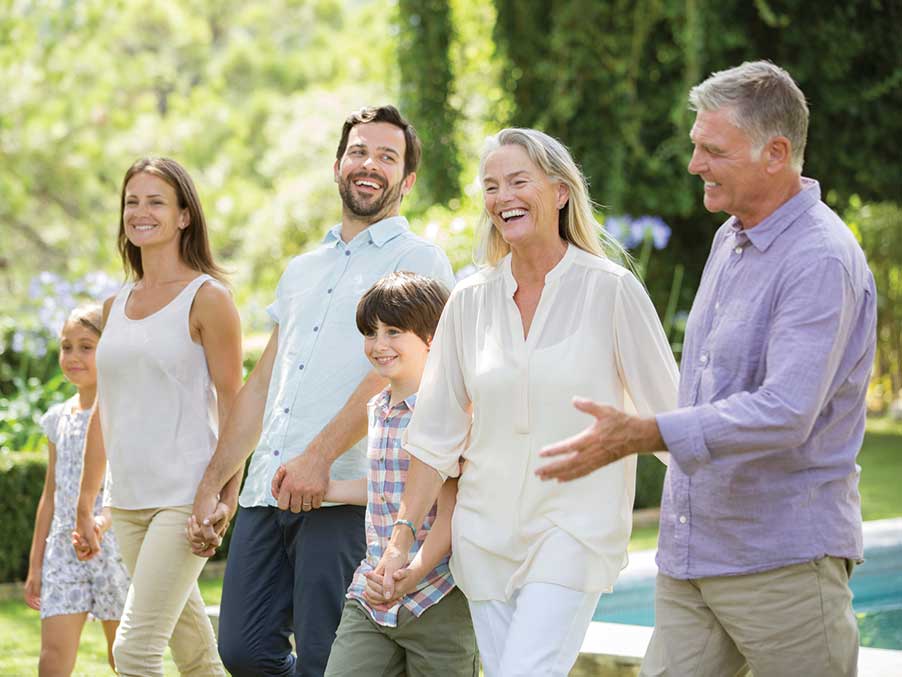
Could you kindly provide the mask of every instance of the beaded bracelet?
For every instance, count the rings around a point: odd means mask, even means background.
[[[399,525],[403,525],[408,527],[411,531],[415,540],[417,536],[417,530],[413,522],[409,520],[403,519],[398,519],[393,523],[393,527]]]

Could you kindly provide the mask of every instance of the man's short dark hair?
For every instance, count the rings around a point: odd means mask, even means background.
[[[410,272],[393,272],[379,279],[361,298],[357,306],[356,323],[359,330],[363,335],[371,335],[375,333],[378,322],[405,331],[411,331],[427,344],[432,339],[443,309],[449,297],[449,291],[444,285],[436,280]]]
[[[405,143],[404,166],[404,177],[416,171],[421,157],[421,145],[415,129],[401,114],[396,107],[389,104],[377,107],[366,107],[352,113],[345,120],[339,145],[336,154],[336,159],[340,162],[347,147],[348,139],[351,129],[358,124],[377,122],[385,122],[400,128],[404,133]]]

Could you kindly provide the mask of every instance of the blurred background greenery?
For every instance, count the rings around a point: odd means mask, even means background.
[[[902,0],[719,0],[274,0],[263,2],[228,0],[0,0],[0,460],[44,448],[37,418],[48,406],[72,393],[58,375],[54,338],[67,311],[81,299],[110,295],[123,280],[115,249],[120,179],[133,160],[144,155],[171,155],[188,167],[199,186],[217,257],[227,266],[244,323],[249,367],[269,329],[264,311],[287,260],[316,243],[341,213],[331,169],[343,117],[363,105],[396,102],[418,129],[425,145],[417,186],[402,208],[416,231],[444,246],[458,271],[471,264],[474,228],[482,208],[476,166],[484,137],[506,125],[538,126],[566,142],[589,178],[600,220],[631,249],[679,357],[683,321],[692,301],[715,227],[724,219],[702,208],[701,182],[686,172],[692,115],[685,106],[688,89],[709,73],[751,59],[768,58],[790,70],[808,97],[812,113],[805,174],[820,180],[824,198],[849,223],[868,255],[880,292],[879,349],[869,407],[875,413],[902,412],[902,210],[900,206],[902,115]],[[657,501],[660,479],[654,466],[646,490],[641,477],[639,504]]]

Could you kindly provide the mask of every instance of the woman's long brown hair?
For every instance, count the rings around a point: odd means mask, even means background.
[[[159,177],[175,189],[179,208],[188,210],[190,219],[189,224],[181,232],[179,246],[180,256],[183,262],[193,269],[211,276],[221,282],[225,282],[225,273],[214,261],[210,247],[204,213],[194,184],[189,174],[179,163],[169,158],[155,157],[148,157],[137,160],[127,171],[122,182],[120,205],[120,220],[118,238],[118,247],[127,276],[140,280],[143,276],[143,266],[140,249],[131,243],[126,236],[124,220],[124,209],[127,184],[133,176],[142,172]]]

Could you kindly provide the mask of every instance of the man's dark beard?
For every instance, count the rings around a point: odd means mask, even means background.
[[[354,215],[360,217],[372,217],[382,214],[399,202],[401,191],[401,182],[383,189],[381,198],[368,200],[362,199],[354,193],[353,182],[357,180],[370,180],[382,185],[386,183],[382,177],[373,177],[363,173],[359,173],[340,180],[339,185],[339,193],[345,207]]]

